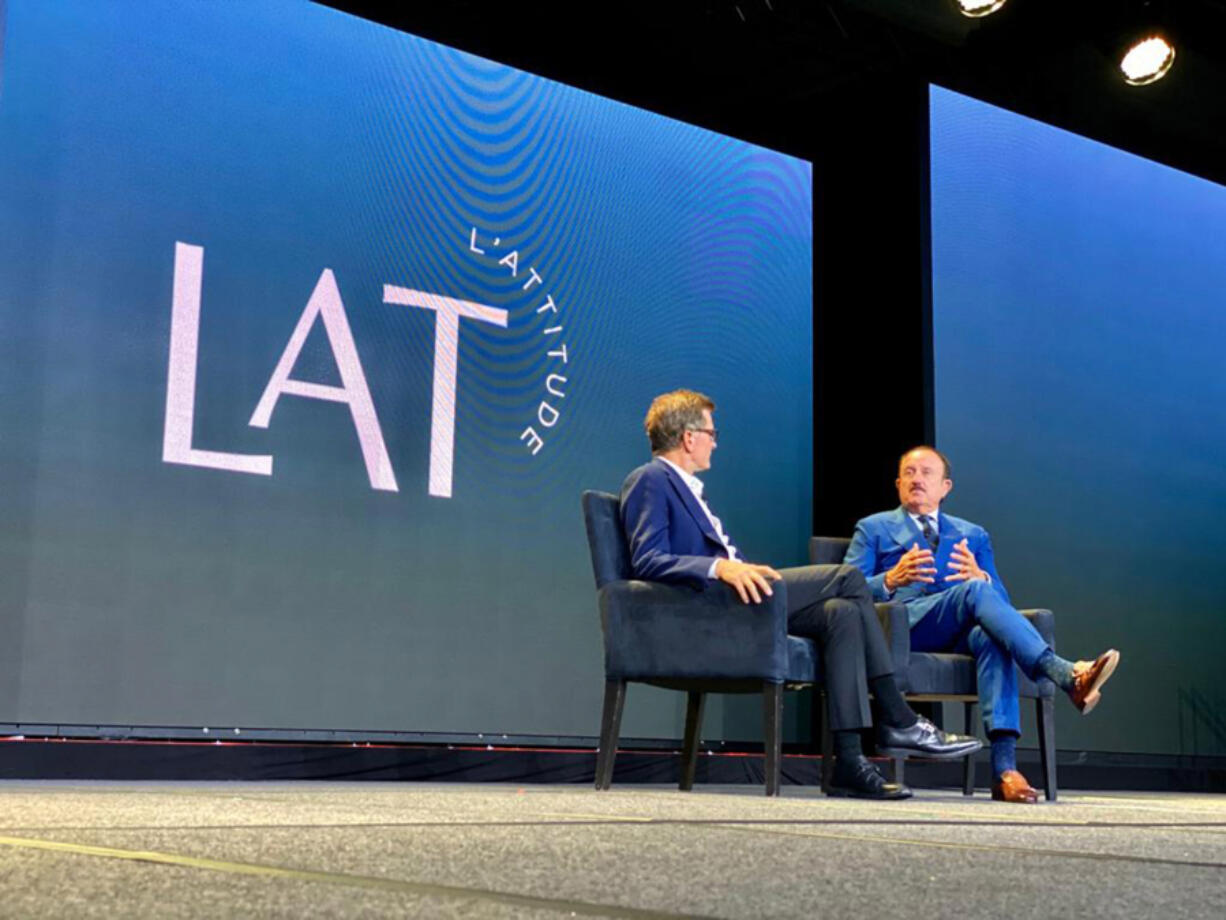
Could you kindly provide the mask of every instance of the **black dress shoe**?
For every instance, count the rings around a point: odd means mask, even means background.
[[[912,791],[904,784],[887,782],[875,765],[862,755],[851,758],[838,758],[834,766],[827,795],[834,797],[850,797],[883,800],[905,799],[911,797]]]
[[[956,759],[973,754],[983,748],[983,743],[979,738],[940,731],[931,721],[919,716],[916,724],[905,730],[880,724],[877,731],[878,753],[893,757],[916,755],[938,760]]]

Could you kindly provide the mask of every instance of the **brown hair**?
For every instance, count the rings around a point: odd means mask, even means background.
[[[644,423],[653,453],[659,453],[673,449],[681,443],[683,433],[687,430],[695,430],[703,426],[703,410],[714,411],[715,403],[704,394],[692,390],[680,389],[656,397],[650,405]]]
[[[949,460],[942,452],[929,445],[918,445],[910,449],[900,456],[898,465],[901,470],[902,463],[906,456],[917,451],[927,451],[936,455],[942,462],[944,468],[943,479],[952,479],[952,468]]]

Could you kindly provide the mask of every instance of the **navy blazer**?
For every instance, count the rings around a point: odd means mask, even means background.
[[[952,571],[948,566],[954,545],[965,539],[979,566],[991,576],[992,582],[1008,601],[1008,595],[996,569],[990,537],[985,528],[942,511],[939,515],[939,543],[935,553],[936,581],[932,584],[915,583],[897,589],[892,596],[887,594],[884,584],[884,574],[896,564],[901,556],[917,542],[921,548],[927,544],[919,529],[902,506],[894,510],[871,515],[858,521],[844,562],[860,569],[865,575],[875,601],[896,600],[907,605],[911,626],[915,625],[935,602],[935,596],[959,583],[942,581]]]
[[[656,458],[631,472],[623,483],[620,498],[621,520],[629,545],[633,575],[638,579],[688,585],[700,590],[707,584],[712,561],[717,558],[728,558],[727,550],[698,501],[676,471],[666,461]]]

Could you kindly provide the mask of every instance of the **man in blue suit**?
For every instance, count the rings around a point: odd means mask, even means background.
[[[1014,608],[995,566],[990,536],[982,527],[940,511],[940,504],[953,487],[949,461],[933,447],[920,446],[901,456],[897,484],[901,507],[860,519],[844,561],[862,571],[876,601],[895,600],[907,606],[913,650],[928,652],[970,652],[977,660],[979,701],[992,749],[993,799],[1034,804],[1038,795],[1016,768],[1015,745],[1020,733],[1018,690],[1015,664],[1032,679],[1047,677],[1068,693],[1078,710],[1086,714],[1098,703],[1101,688],[1117,666],[1120,654],[1112,649],[1092,661],[1071,662],[1056,656],[1027,619]]]
[[[780,570],[744,561],[724,527],[703,498],[703,482],[694,474],[709,469],[718,434],[713,423],[714,402],[700,393],[681,389],[655,398],[644,422],[655,458],[629,474],[621,490],[621,512],[635,578],[701,587],[713,579],[728,583],[744,603],[759,603],[780,580],[787,588],[788,632],[816,639],[821,647],[836,758],[829,791],[832,795],[882,799],[907,798],[911,793],[904,785],[888,783],[861,752],[859,730],[872,724],[867,692],[871,691],[883,709],[878,731],[879,749],[895,755],[918,754],[939,759],[966,756],[981,748],[977,739],[944,733],[909,709],[892,678],[892,662],[865,579],[851,566],[812,566]]]

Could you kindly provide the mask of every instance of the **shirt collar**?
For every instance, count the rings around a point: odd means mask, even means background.
[[[704,484],[699,478],[688,472],[672,461],[660,455],[659,459],[667,464],[679,474],[683,481],[700,500],[703,494]]]
[[[933,520],[933,529],[939,532],[940,528],[940,514],[939,509],[935,511],[929,512],[926,516]],[[908,515],[918,528],[922,529],[921,518],[925,516],[907,511]]]

